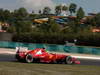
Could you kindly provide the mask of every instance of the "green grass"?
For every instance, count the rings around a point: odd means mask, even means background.
[[[29,64],[27,63],[13,62],[0,62],[0,75],[99,75],[100,73],[100,66],[90,66],[76,65],[72,65],[58,64],[45,64],[33,63]]]

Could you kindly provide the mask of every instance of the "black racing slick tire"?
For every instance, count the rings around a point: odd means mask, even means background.
[[[71,65],[72,63],[73,65],[72,57],[71,56],[67,56],[66,58],[65,56],[65,64]]]
[[[18,61],[20,62],[21,60],[20,56],[18,55],[20,54],[16,54],[15,57],[17,60]]]
[[[33,62],[33,58],[31,54],[27,54],[25,58],[26,62],[28,63],[32,63]]]

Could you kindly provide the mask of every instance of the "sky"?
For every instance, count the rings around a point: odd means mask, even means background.
[[[0,8],[8,9],[12,11],[15,9],[19,9],[17,8],[23,7],[27,8],[28,11],[32,11],[33,10],[37,11],[41,9],[43,9],[43,7],[48,6],[53,9],[54,9],[55,6],[59,4],[65,4],[70,5],[68,4],[73,3],[77,4],[78,8],[81,7],[83,8],[86,13],[92,13],[90,12],[96,13],[100,12],[100,0],[0,0]]]

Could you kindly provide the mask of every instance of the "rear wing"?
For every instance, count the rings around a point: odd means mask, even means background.
[[[27,52],[28,50],[28,48],[26,47],[16,47],[16,52]]]

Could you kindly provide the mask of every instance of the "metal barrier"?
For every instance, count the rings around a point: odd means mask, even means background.
[[[36,48],[41,48],[45,47],[47,49],[45,50],[56,52],[61,52],[74,53],[88,54],[93,54],[100,55],[100,48],[87,47],[79,46],[71,46],[61,45],[47,44],[40,44],[26,43],[12,42],[7,42],[1,41],[0,44],[0,48],[10,48],[23,47],[28,47],[28,49],[32,50]]]

